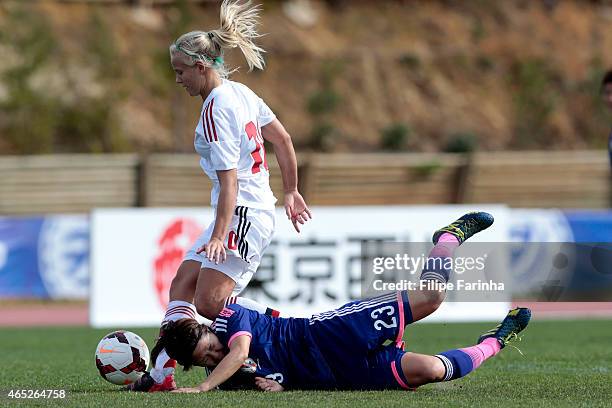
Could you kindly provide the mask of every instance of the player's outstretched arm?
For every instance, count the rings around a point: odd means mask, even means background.
[[[278,392],[284,391],[284,387],[279,383],[278,382],[271,379],[260,377],[256,377],[255,379],[255,383],[258,388],[263,391]]]
[[[217,366],[201,385],[195,388],[179,388],[173,392],[184,392],[188,393],[209,391],[214,389],[232,376],[242,365],[248,356],[251,339],[249,335],[240,335],[233,340],[230,346],[230,352],[221,360]]]
[[[298,179],[297,172],[297,160],[290,136],[278,119],[276,119],[262,127],[262,134],[264,138],[273,144],[276,157],[280,167],[285,197],[284,202],[287,217],[293,224],[297,232],[300,232],[299,224],[303,224],[312,217],[311,213],[303,198],[297,188]]]

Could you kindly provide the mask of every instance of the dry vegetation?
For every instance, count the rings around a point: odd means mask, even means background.
[[[301,27],[288,19],[278,2],[266,1],[262,31],[269,33],[260,41],[268,51],[266,71],[247,74],[244,70],[234,76],[263,96],[285,124],[301,149],[337,151],[407,150],[411,151],[527,149],[544,148],[562,149],[604,147],[610,121],[598,100],[598,83],[604,70],[612,65],[612,4],[594,1],[506,1],[468,0],[464,1],[371,1],[316,3],[317,22],[311,27]],[[217,4],[189,4],[178,1],[173,5],[142,9],[121,5],[86,5],[77,3],[8,1],[0,3],[0,153],[16,153],[126,151],[191,151],[192,135],[200,104],[174,85],[166,47],[179,34],[193,29],[217,27]],[[236,52],[228,62],[243,64]]]

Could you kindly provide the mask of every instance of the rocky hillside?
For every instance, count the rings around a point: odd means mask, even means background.
[[[265,1],[261,43],[266,50],[267,70],[260,72],[239,71],[232,79],[246,83],[270,104],[293,136],[300,149],[339,151],[407,150],[411,151],[529,149],[568,149],[604,146],[611,119],[599,102],[598,87],[602,73],[612,65],[612,4],[608,1],[486,1],[297,1],[289,2]],[[166,47],[182,32],[218,27],[218,3],[180,2],[138,8],[124,3],[40,2],[0,2],[0,153],[19,153],[122,151],[190,151],[200,103],[175,85]],[[237,52],[228,58],[230,65],[245,65]]]

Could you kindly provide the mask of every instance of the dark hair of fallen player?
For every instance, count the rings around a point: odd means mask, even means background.
[[[185,371],[188,371],[192,366],[193,353],[200,339],[209,329],[205,326],[192,319],[179,319],[181,320],[167,322],[163,324],[160,332],[160,337],[151,353],[151,361],[156,361],[157,357],[164,348],[168,355],[182,365]]]

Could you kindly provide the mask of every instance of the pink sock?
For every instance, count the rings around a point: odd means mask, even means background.
[[[457,237],[449,233],[443,233],[439,238],[438,243],[446,243],[446,242],[450,243],[454,243],[459,244]]]
[[[437,244],[435,246],[431,251],[429,255],[430,258],[439,257],[451,257],[455,249],[459,246],[459,242],[457,238],[453,235],[449,233],[445,233],[440,236]]]
[[[496,338],[491,337],[484,340],[480,344],[473,346],[465,348],[459,349],[461,351],[469,355],[472,361],[473,365],[473,369],[475,369],[481,365],[485,360],[499,353],[501,349],[501,346]]]

